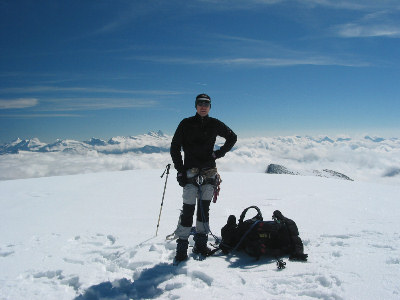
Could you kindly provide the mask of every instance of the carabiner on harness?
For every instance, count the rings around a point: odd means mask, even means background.
[[[196,178],[196,182],[198,186],[200,186],[204,184],[205,179],[202,175],[198,175]]]

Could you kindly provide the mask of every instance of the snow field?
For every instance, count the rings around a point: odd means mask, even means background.
[[[155,235],[165,178],[160,178],[162,169],[102,173],[6,181],[0,183],[0,299],[129,299],[399,299],[400,259],[400,236],[398,212],[399,186],[366,183],[302,176],[223,172],[220,196],[216,204],[211,204],[211,230],[218,236],[230,213],[238,216],[246,206],[257,205],[261,210],[265,220],[270,220],[273,210],[278,209],[286,216],[296,221],[309,258],[307,263],[287,261],[287,269],[278,270],[273,259],[264,257],[257,261],[242,252],[227,256],[217,255],[198,262],[191,254],[188,261],[176,267],[171,264],[175,251],[176,241],[166,241],[164,237],[175,230],[181,206],[181,189],[175,181],[175,170],[169,176],[158,236]],[[246,217],[251,217],[254,212],[249,211]]]

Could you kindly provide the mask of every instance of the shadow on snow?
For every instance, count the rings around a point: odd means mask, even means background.
[[[178,275],[189,275],[184,263],[178,266],[175,266],[169,263],[160,263],[149,269],[144,270],[140,273],[139,277],[132,282],[131,280],[124,278],[111,282],[109,281],[94,285],[88,288],[85,293],[75,298],[74,300],[86,300],[109,299],[127,300],[130,299],[150,299],[160,297],[166,290],[158,287],[161,284]],[[233,268],[250,269],[255,268],[263,264],[268,264],[275,263],[276,259],[268,257],[264,257],[257,259],[241,252],[234,255],[217,255],[214,257],[223,257],[229,264],[228,268]],[[172,288],[177,288],[176,286]]]
[[[142,271],[139,277],[132,282],[132,281],[125,278],[117,280],[113,282],[108,281],[89,287],[85,292],[85,293],[75,298],[75,300],[115,299],[121,300],[130,299],[149,299],[159,297],[164,291],[157,287],[162,283],[170,279],[174,276],[187,273],[186,269],[166,263],[161,263],[149,269]]]

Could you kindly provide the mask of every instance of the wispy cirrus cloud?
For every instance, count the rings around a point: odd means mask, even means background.
[[[61,117],[65,118],[76,117],[85,117],[84,115],[76,114],[70,114],[50,113],[46,113],[48,114],[42,113],[33,113],[31,114],[0,114],[0,117],[4,118],[13,119],[23,119],[42,118],[57,118]]]
[[[164,5],[169,3],[163,1],[158,3],[158,6],[146,1],[142,3],[135,1],[123,1],[110,5],[106,3],[102,4],[102,9],[114,12],[114,17],[105,20],[95,29],[82,34],[69,40],[88,38],[87,37],[103,35],[111,34],[125,27],[132,26],[132,23],[145,16],[150,15],[156,11],[159,6]]]
[[[400,26],[386,25],[385,24],[381,25],[373,24],[375,25],[366,25],[351,23],[343,25],[338,27],[338,35],[342,37],[348,38],[367,37],[385,37],[400,38]]]
[[[169,90],[145,90],[105,88],[81,87],[74,86],[70,87],[65,87],[45,85],[38,85],[36,86],[28,86],[4,88],[0,89],[0,94],[41,95],[36,98],[24,98],[0,100],[0,109],[25,108],[31,108],[31,112],[68,111],[79,111],[100,110],[126,108],[149,108],[159,106],[159,98],[182,94],[182,92]],[[56,115],[60,117],[65,115]]]
[[[151,62],[168,64],[205,65],[213,65],[249,67],[283,67],[305,65],[334,66],[332,65],[341,66],[362,67],[370,65],[368,63],[360,62],[348,61],[341,59],[319,56],[285,58],[267,57],[244,57],[222,58],[195,58],[167,57],[145,56],[147,57],[140,56],[132,59],[134,59]]]
[[[38,99],[34,98],[19,98],[17,99],[0,99],[0,109],[20,109],[33,107],[38,105],[39,103]]]
[[[253,9],[262,6],[278,4],[288,0],[238,0],[234,1],[230,0],[198,0],[192,2],[196,3],[196,2],[200,5],[200,9],[205,7],[205,4],[207,8],[213,7],[214,9],[225,10],[232,10]],[[193,3],[189,4],[193,6]]]
[[[386,0],[382,1],[370,0],[298,0],[294,1],[286,0],[238,0],[234,1],[228,0],[197,0],[197,3],[204,5],[206,3],[208,8],[213,7],[219,10],[229,10],[258,9],[264,7],[268,7],[273,5],[277,5],[297,2],[299,6],[315,8],[322,7],[336,9],[367,11],[373,9],[399,9],[400,7],[398,0]]]
[[[325,52],[316,52],[319,50],[310,50],[308,45],[296,48],[292,45],[289,46],[266,39],[258,39],[253,37],[234,35],[230,35],[214,33],[208,36],[210,44],[219,45],[213,49],[217,52],[212,56],[204,56],[196,54],[192,56],[188,55],[184,56],[140,55],[127,57],[126,59],[145,62],[180,65],[207,65],[237,67],[259,68],[278,67],[285,67],[306,65],[325,66],[336,66],[363,67],[371,65],[369,62],[363,61],[360,57],[350,56],[351,55],[341,56],[337,53],[332,54]]]
[[[122,98],[52,98],[43,101],[43,106],[40,111],[77,111],[100,110],[112,109],[127,108],[149,108],[154,107],[158,105],[158,101],[150,99]]]
[[[361,18],[348,23],[335,26],[333,29],[338,36],[346,38],[381,37],[400,38],[400,10],[388,11],[390,10],[383,10],[367,14]]]
[[[152,16],[161,12],[174,12],[177,4],[182,10],[191,11],[195,11],[224,10],[228,11],[235,10],[251,10],[284,4],[285,5],[290,2],[297,2],[300,7],[325,7],[334,9],[361,10],[367,11],[373,9],[400,9],[400,6],[397,0],[387,0],[383,1],[369,0],[298,0],[296,1],[282,0],[199,0],[188,2],[174,1],[155,1],[156,4],[152,3],[133,3],[127,2],[118,7],[114,7],[115,11],[114,17],[104,21],[98,27],[73,39],[80,39],[92,36],[110,34],[125,27],[132,26],[132,23],[145,17]],[[106,6],[102,7],[105,8],[110,9]]]
[[[301,6],[312,7],[310,8],[324,7],[336,9],[357,10],[366,10],[376,8],[398,7],[398,2],[395,0],[378,1],[374,0],[300,0],[294,1],[286,0],[238,0],[234,1],[228,0],[198,0],[197,2],[210,5],[217,9],[233,10],[246,9],[258,9],[261,7],[265,6],[265,7],[273,5],[285,4],[291,2],[292,5],[296,2]]]
[[[70,87],[50,86],[46,86],[38,85],[36,86],[12,87],[0,89],[0,93],[33,93],[60,92],[66,92],[89,93],[103,93],[126,94],[134,94],[157,95],[176,95],[182,93],[177,91],[161,90],[139,90],[119,89],[107,88],[85,87]]]
[[[387,0],[383,1],[369,0],[298,0],[301,4],[319,6],[333,8],[337,9],[358,10],[384,9],[400,9],[399,1],[395,0]]]
[[[158,106],[159,102],[153,99],[133,98],[105,98],[107,97],[99,98],[86,98],[79,97],[75,98],[56,98],[42,99],[37,106],[29,105],[29,101],[19,101],[7,102],[5,105],[0,99],[0,109],[23,108],[30,108],[29,113],[21,114],[6,114],[0,115],[1,117],[12,118],[31,118],[54,117],[79,117],[83,116],[79,114],[61,113],[62,112],[68,112],[77,111],[81,112],[86,111],[104,110],[113,109],[136,108],[150,108]]]

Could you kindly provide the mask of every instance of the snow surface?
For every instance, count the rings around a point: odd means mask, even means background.
[[[211,206],[211,230],[218,235],[229,214],[239,215],[249,205],[259,205],[265,219],[269,219],[275,209],[297,222],[309,259],[307,263],[287,261],[286,269],[278,270],[273,260],[266,257],[258,261],[240,252],[230,256],[218,255],[199,262],[190,257],[188,261],[176,267],[171,265],[175,252],[176,242],[164,240],[175,229],[181,206],[181,189],[175,181],[175,170],[169,176],[158,236],[155,235],[165,178],[160,178],[163,169],[126,171],[0,181],[0,299],[266,299],[400,299],[400,251],[399,186],[313,177],[254,173],[221,172],[222,180],[221,193],[217,203]]]

